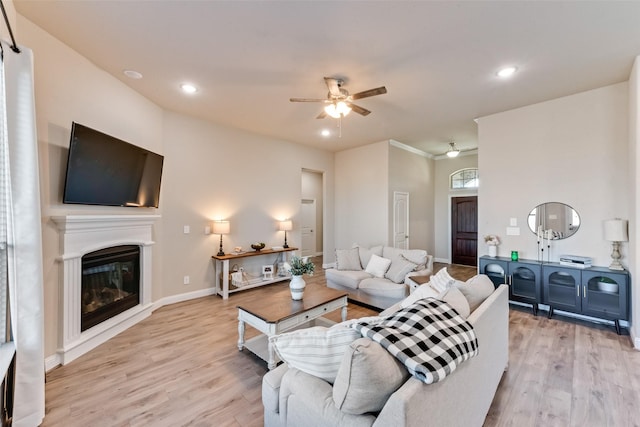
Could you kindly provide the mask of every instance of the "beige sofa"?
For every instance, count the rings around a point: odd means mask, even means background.
[[[467,319],[473,326],[478,340],[479,350],[478,355],[463,363],[453,372],[441,381],[433,384],[425,384],[410,376],[388,399],[379,412],[355,415],[344,413],[335,406],[332,384],[284,364],[269,372],[263,377],[262,396],[264,408],[264,426],[269,427],[292,427],[381,426],[389,427],[406,426],[414,427],[431,426],[462,426],[467,427],[482,426],[508,362],[508,287],[502,284],[472,312]],[[395,306],[381,314],[395,311]]]
[[[345,250],[336,250],[336,266],[325,271],[327,286],[335,289],[347,291],[351,301],[379,310],[383,310],[404,299],[410,292],[410,286],[409,277],[414,276],[427,276],[433,273],[433,256],[427,254],[426,250],[414,249],[399,249],[387,246],[377,246],[370,248],[355,247]],[[375,276],[368,267],[372,255],[376,255],[390,262],[389,266],[382,277]],[[407,266],[412,263],[414,268],[409,271],[402,270],[402,263]],[[341,263],[341,256],[347,261]],[[349,254],[351,258],[349,263]]]

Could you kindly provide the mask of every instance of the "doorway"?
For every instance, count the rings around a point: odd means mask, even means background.
[[[315,256],[322,255],[323,251],[323,209],[324,177],[322,172],[320,172],[303,169],[301,174],[302,186],[302,193],[300,213],[300,225],[301,239],[300,248],[302,256]]]
[[[467,196],[463,197],[451,197],[451,243],[452,263],[471,266],[477,266],[477,226],[478,222],[477,215],[477,196]]]

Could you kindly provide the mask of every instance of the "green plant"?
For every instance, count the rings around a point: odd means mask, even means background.
[[[295,276],[300,276],[306,274],[313,274],[315,267],[313,263],[306,258],[301,258],[297,256],[292,256],[289,262],[289,269],[290,273]]]

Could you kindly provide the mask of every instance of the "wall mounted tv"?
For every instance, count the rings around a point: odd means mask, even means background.
[[[162,169],[164,157],[80,124],[73,122],[72,127],[63,198],[63,203],[112,206],[158,207]]]

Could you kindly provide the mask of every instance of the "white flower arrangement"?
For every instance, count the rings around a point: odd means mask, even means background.
[[[490,246],[497,246],[500,244],[500,240],[498,236],[496,235],[485,235],[484,238],[485,243]]]

